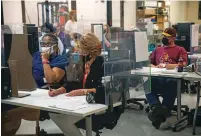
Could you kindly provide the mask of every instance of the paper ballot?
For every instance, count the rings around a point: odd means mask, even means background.
[[[64,104],[59,104],[51,105],[48,107],[53,107],[54,108],[66,110],[71,111],[73,111],[81,109],[88,107],[89,107],[89,105],[85,103],[86,104],[77,103],[79,104],[76,103],[72,104],[66,103],[62,103]]]

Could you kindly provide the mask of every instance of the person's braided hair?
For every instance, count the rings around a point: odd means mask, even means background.
[[[101,55],[101,43],[97,37],[92,33],[87,33],[87,34],[83,36],[79,42],[80,42],[80,45],[81,51],[89,55],[91,59],[89,65],[89,67],[97,56]]]

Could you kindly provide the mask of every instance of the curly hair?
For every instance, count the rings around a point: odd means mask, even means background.
[[[84,36],[83,36],[79,42],[80,42],[80,48],[81,52],[82,52],[90,56],[90,58],[97,58],[95,57],[101,55],[101,47],[102,47],[101,43],[97,37],[92,33],[88,33]]]

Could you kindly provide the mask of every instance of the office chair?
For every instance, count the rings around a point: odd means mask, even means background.
[[[139,108],[141,111],[144,107],[142,103],[139,102],[144,102],[144,104],[147,104],[147,102],[146,98],[131,98],[127,100],[127,103],[130,104],[134,104],[140,107]],[[137,81],[133,83],[131,83],[133,87],[133,84],[143,83],[144,82],[141,77],[136,77],[135,79],[133,78],[131,79]],[[139,87],[141,86],[137,86],[135,89],[135,91],[139,91]]]

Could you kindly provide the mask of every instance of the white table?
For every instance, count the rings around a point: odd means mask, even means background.
[[[43,110],[55,113],[57,113],[69,115],[74,117],[85,118],[86,122],[86,136],[92,136],[92,127],[91,116],[98,113],[103,112],[108,109],[108,106],[101,104],[88,104],[89,106],[78,110],[72,111],[61,109],[50,107],[50,105],[55,104],[53,103],[57,104],[61,103],[72,104],[78,100],[85,102],[87,105],[86,101],[86,97],[84,96],[79,96],[66,99],[65,98],[64,100],[65,96],[53,97],[49,97],[48,94],[48,90],[38,89],[30,93],[31,95],[27,97],[21,98],[17,98],[11,97],[13,98],[1,100],[2,103],[7,104],[24,107],[30,108]],[[115,105],[116,106],[120,105],[120,103]]]
[[[201,88],[200,90],[201,86],[200,84],[201,80],[201,76],[195,73],[188,73],[188,74],[184,76],[185,81],[186,80],[193,81],[198,81],[197,92],[197,101],[195,111],[193,122],[193,135],[195,135],[195,130],[196,132],[195,128],[196,130],[196,119],[199,106],[200,100],[200,94]]]
[[[197,54],[188,55],[188,56],[190,59],[194,59],[201,58],[201,54],[199,53]]]

